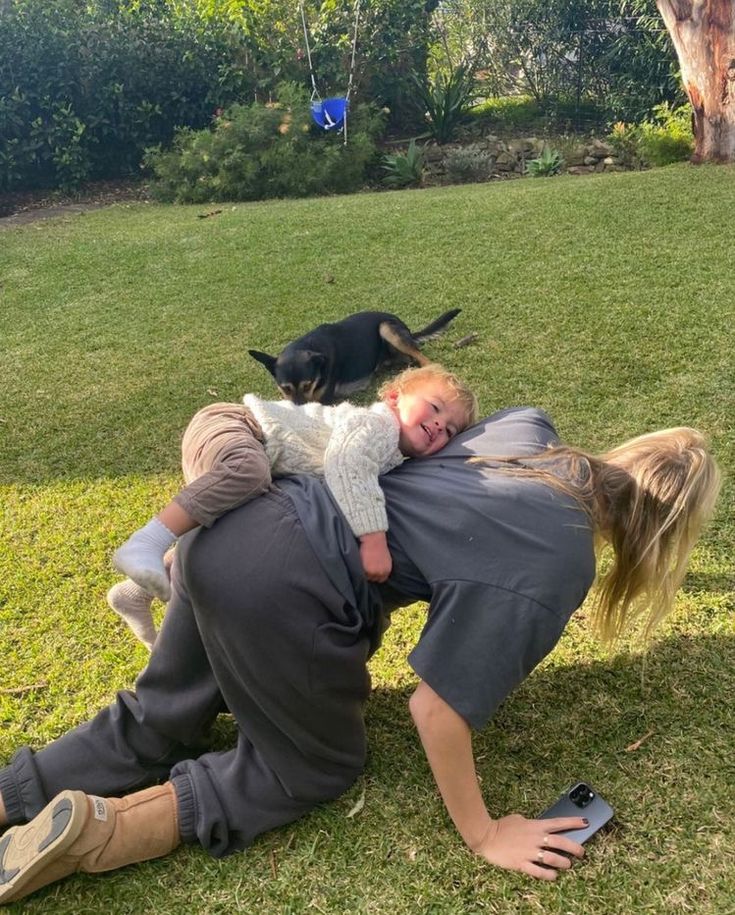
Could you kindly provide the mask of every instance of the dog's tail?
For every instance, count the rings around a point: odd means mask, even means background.
[[[452,309],[442,315],[423,329],[412,333],[412,335],[416,341],[421,342],[431,339],[440,335],[448,324],[460,313],[461,309]]]

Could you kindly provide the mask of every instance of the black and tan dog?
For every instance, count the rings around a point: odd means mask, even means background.
[[[296,404],[311,402],[330,404],[366,387],[380,366],[396,362],[414,362],[422,366],[429,362],[419,349],[422,342],[439,334],[461,310],[453,308],[420,331],[413,332],[397,317],[389,313],[369,311],[359,312],[338,322],[323,324],[291,343],[276,357],[254,350],[249,350],[250,355],[265,366],[274,378],[283,395]]]

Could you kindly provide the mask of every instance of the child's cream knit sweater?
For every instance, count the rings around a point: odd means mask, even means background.
[[[378,476],[399,465],[404,459],[398,447],[400,425],[391,410],[382,401],[367,407],[358,407],[346,402],[333,407],[315,403],[297,406],[288,401],[266,401],[248,393],[243,399],[246,406],[253,412],[265,435],[265,447],[274,477],[305,472],[323,476],[356,537],[375,531],[385,531],[388,527],[384,498],[378,482]]]

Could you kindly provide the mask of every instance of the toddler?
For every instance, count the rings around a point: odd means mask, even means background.
[[[360,545],[360,556],[367,580],[385,581],[393,566],[386,542],[387,516],[378,477],[408,458],[423,458],[438,452],[453,436],[477,420],[477,404],[474,395],[451,373],[436,364],[406,370],[382,386],[379,401],[365,408],[346,403],[333,406],[311,403],[296,406],[289,401],[266,401],[248,393],[243,404],[215,403],[198,411],[187,428],[182,441],[182,469],[187,485],[147,524],[132,535],[113,555],[113,565],[130,579],[111,588],[107,602],[125,620],[139,639],[151,647],[156,634],[150,610],[154,595],[167,602],[170,595],[168,551],[181,535],[201,525],[210,527],[219,516],[268,490],[272,477],[306,472],[323,476]]]

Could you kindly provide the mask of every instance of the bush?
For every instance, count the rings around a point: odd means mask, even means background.
[[[358,106],[349,119],[348,145],[344,146],[342,133],[318,133],[312,121],[307,91],[290,83],[279,88],[277,103],[230,106],[217,118],[212,128],[198,131],[187,129],[178,131],[171,149],[153,148],[146,153],[145,162],[155,176],[152,191],[156,198],[168,202],[191,203],[232,200],[254,200],[278,197],[298,197],[328,193],[343,193],[357,190],[364,182],[366,170],[376,153],[375,138],[382,126],[382,116],[367,106]]]
[[[483,52],[478,62],[488,94],[500,96],[528,93],[547,111],[562,105],[576,130],[594,128],[595,111],[602,111],[604,121],[644,118],[658,102],[682,100],[676,56],[654,0],[453,0],[447,18],[455,33]]]
[[[578,101],[562,97],[540,101],[526,95],[514,95],[505,97],[490,97],[474,105],[468,113],[474,123],[480,125],[484,131],[499,135],[576,133],[582,131],[596,131],[609,123],[609,117],[603,109],[589,101]]]
[[[447,177],[452,183],[461,183],[480,182],[488,180],[493,173],[494,158],[490,153],[476,148],[452,148],[447,154],[444,161]]]
[[[692,112],[689,104],[672,109],[667,102],[654,108],[654,119],[643,122],[640,126],[640,136],[639,147],[642,158],[650,165],[661,166],[688,159],[692,155],[694,144],[691,123]]]
[[[607,137],[608,141],[623,165],[629,168],[641,168],[643,164],[640,147],[640,128],[636,125],[623,122],[616,122]]]
[[[127,3],[121,0],[84,4],[71,0],[9,0],[0,17],[0,136],[5,140],[0,150],[0,192],[20,187],[73,187],[91,178],[111,177],[137,172],[144,148],[153,144],[169,142],[177,125],[200,127],[208,123],[215,108],[253,91],[253,82],[244,69],[231,66],[245,47],[245,34],[225,21],[205,20],[190,12],[175,13],[156,0]]]
[[[534,131],[543,120],[544,113],[538,101],[527,95],[516,95],[501,97],[489,97],[476,104],[467,112],[474,121],[485,122],[493,129],[497,127],[514,131]]]
[[[371,0],[368,4],[362,3],[360,29],[359,52],[363,59],[358,72],[358,84],[363,86],[371,99],[388,107],[392,124],[398,127],[403,135],[414,127],[419,130],[423,122],[423,112],[417,112],[415,101],[416,93],[414,74],[426,75],[428,51],[431,41],[431,14],[439,5],[438,0]],[[332,4],[322,3],[322,9],[329,9]],[[352,2],[347,2],[348,8],[352,10]]]
[[[291,0],[265,0],[259,4],[237,0],[0,0],[0,192],[23,187],[73,186],[86,180],[136,173],[145,147],[170,144],[177,127],[200,129],[208,125],[216,110],[255,99],[268,99],[287,80],[310,82],[298,6]],[[426,0],[373,0],[362,8],[354,85],[365,94],[390,106],[393,118],[404,118],[413,107],[412,71],[425,72],[430,19]],[[318,86],[323,95],[345,93],[349,74],[354,11],[352,0],[322,4],[306,0],[311,49]]]
[[[609,134],[608,139],[625,165],[630,167],[661,166],[688,159],[693,152],[694,142],[691,125],[692,112],[690,104],[674,108],[665,103],[654,108],[654,117],[639,124],[616,123]]]

